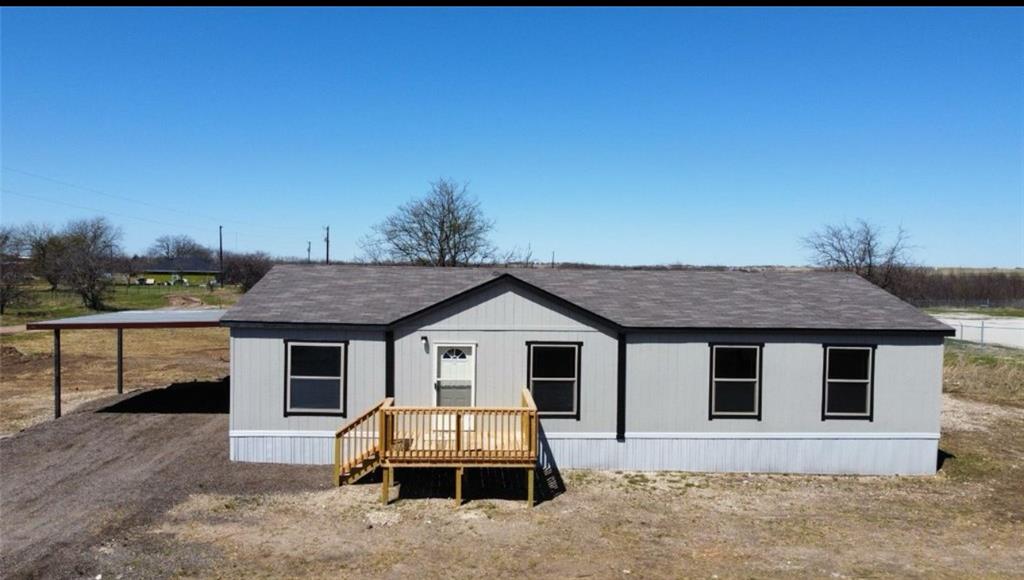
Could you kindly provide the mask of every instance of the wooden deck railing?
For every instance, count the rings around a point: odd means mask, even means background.
[[[340,484],[341,476],[350,472],[357,466],[375,457],[379,458],[379,452],[383,447],[379,425],[381,418],[381,409],[389,407],[393,404],[393,398],[386,398],[341,428],[336,431],[334,443],[334,485]]]
[[[381,408],[383,439],[383,458],[392,464],[523,464],[536,462],[538,423],[537,410],[529,391],[523,389],[520,407],[385,407]]]
[[[530,392],[523,388],[519,407],[394,407],[392,398],[385,399],[337,431],[334,443],[334,482],[359,478],[368,466],[384,462],[394,465],[415,466],[445,465],[450,466],[492,465],[499,466],[531,466],[537,461],[539,425],[537,409]]]

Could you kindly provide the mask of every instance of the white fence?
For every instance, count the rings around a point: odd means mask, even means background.
[[[1024,348],[1024,318],[966,318],[938,316],[937,319],[955,329],[957,339],[984,344],[994,344],[1018,348]]]

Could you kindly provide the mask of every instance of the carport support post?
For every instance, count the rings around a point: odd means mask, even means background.
[[[53,361],[54,368],[53,373],[54,414],[55,419],[61,417],[61,359],[60,330],[54,328]]]
[[[116,385],[118,394],[123,394],[123,328],[117,328],[117,378]]]

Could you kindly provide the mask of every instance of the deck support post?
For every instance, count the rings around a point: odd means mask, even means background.
[[[462,487],[464,471],[464,467],[456,467],[455,470],[455,502],[456,508],[462,504]]]
[[[527,476],[527,506],[532,508],[534,505],[534,487],[535,471],[533,468],[529,468],[526,470]]]
[[[123,394],[123,328],[117,328],[117,379],[116,384],[117,390],[117,394]]]
[[[334,461],[332,475],[333,473],[333,482],[334,486],[340,486],[341,482],[340,478],[341,474],[341,446],[342,440],[340,436],[336,435],[334,441]]]
[[[54,329],[53,358],[53,384],[54,406],[54,418],[61,418],[61,354],[60,333],[60,329]]]
[[[390,489],[393,479],[393,467],[388,466],[383,470],[382,477],[382,488],[381,503],[386,506],[389,502]]]

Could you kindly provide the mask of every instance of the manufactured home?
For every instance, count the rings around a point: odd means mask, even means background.
[[[732,271],[277,265],[223,317],[220,323],[231,328],[230,457],[237,461],[335,465],[338,481],[354,479],[377,466],[492,465],[531,468],[537,462],[572,468],[845,474],[932,474],[936,470],[944,337],[953,330],[853,274],[816,271]]]

